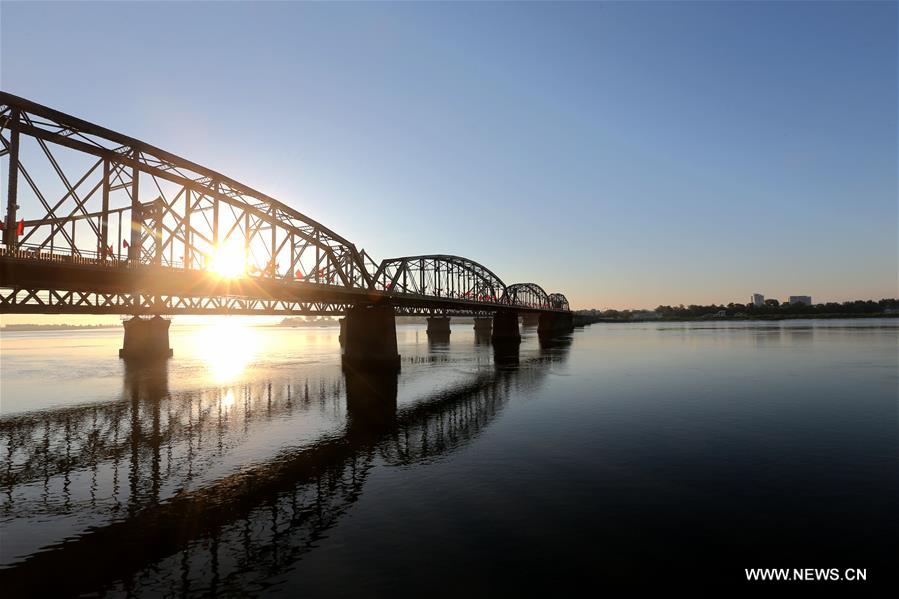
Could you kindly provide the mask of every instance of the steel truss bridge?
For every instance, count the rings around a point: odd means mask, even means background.
[[[0,313],[153,314],[337,315],[354,306],[391,305],[398,314],[490,314],[505,310],[520,312],[570,312],[568,301],[562,293],[548,293],[536,283],[506,284],[487,267],[461,256],[427,255],[386,259],[379,263],[339,234],[281,202],[221,174],[146,143],[5,92],[0,92],[0,164],[6,176],[5,216],[0,247]],[[227,278],[215,272],[216,255],[226,247],[238,254],[247,267],[239,276]]]

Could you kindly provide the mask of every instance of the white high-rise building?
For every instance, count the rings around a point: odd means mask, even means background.
[[[812,305],[812,300],[811,296],[799,295],[794,296],[790,295],[789,298],[789,304],[801,303],[807,305]]]
[[[763,294],[755,293],[751,297],[751,304],[756,307],[760,307],[764,306],[765,298]]]

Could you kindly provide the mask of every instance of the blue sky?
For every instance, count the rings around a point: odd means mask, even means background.
[[[575,307],[652,307],[663,304],[745,301],[753,291],[782,299],[789,294],[810,294],[817,300],[895,297],[897,286],[897,3],[615,3],[571,4],[23,3],[0,5],[0,85],[3,89],[150,142],[267,192],[322,222],[379,258],[425,253],[455,253],[483,262],[508,283],[527,280],[566,293]]]

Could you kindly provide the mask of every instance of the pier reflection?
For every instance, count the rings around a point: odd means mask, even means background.
[[[505,342],[507,343],[493,342],[494,363],[496,364],[497,368],[508,371],[513,371],[518,367],[520,360],[520,344],[516,342]]]
[[[491,424],[517,388],[539,383],[551,362],[565,360],[568,346],[560,345],[519,361],[518,353],[495,348],[495,368],[478,371],[473,377],[397,408],[398,376],[349,369],[297,384],[264,382],[169,395],[165,364],[125,368],[126,401],[50,410],[0,421],[0,436],[5,447],[0,484],[5,495],[4,508],[6,519],[94,513],[98,524],[31,554],[26,559],[0,571],[0,585],[9,592],[51,595],[104,590],[125,594],[244,594],[262,591],[274,573],[283,572],[314,547],[314,540],[339,521],[361,494],[373,466],[406,466],[431,460],[463,446]],[[265,432],[255,425],[279,415],[317,407],[337,410],[345,400],[345,425],[338,434],[328,434],[307,445],[284,450],[272,460],[208,482],[203,477],[217,457],[252,434]],[[75,497],[58,491],[75,477],[92,477],[89,496]]]
[[[446,349],[449,347],[451,336],[449,332],[442,333],[440,332],[432,332],[428,334],[428,346],[432,349]]]
[[[563,359],[572,345],[573,339],[569,334],[568,336],[552,337],[553,338],[543,337],[539,337],[539,344],[541,356],[547,357],[551,359],[558,356]]]
[[[376,435],[394,425],[396,417],[399,372],[393,369],[375,371],[356,368],[350,365],[345,365],[344,370],[346,385],[347,437],[355,441]]]

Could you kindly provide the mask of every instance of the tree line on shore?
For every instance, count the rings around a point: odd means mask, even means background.
[[[860,300],[841,302],[831,302],[808,305],[803,303],[782,303],[775,299],[769,299],[761,306],[737,303],[721,304],[679,306],[661,305],[656,308],[653,315],[648,315],[645,311],[631,310],[619,310],[587,311],[605,318],[621,320],[639,319],[651,317],[666,319],[696,318],[717,316],[734,317],[822,316],[827,315],[873,315],[899,312],[899,299],[886,299],[876,300]]]

